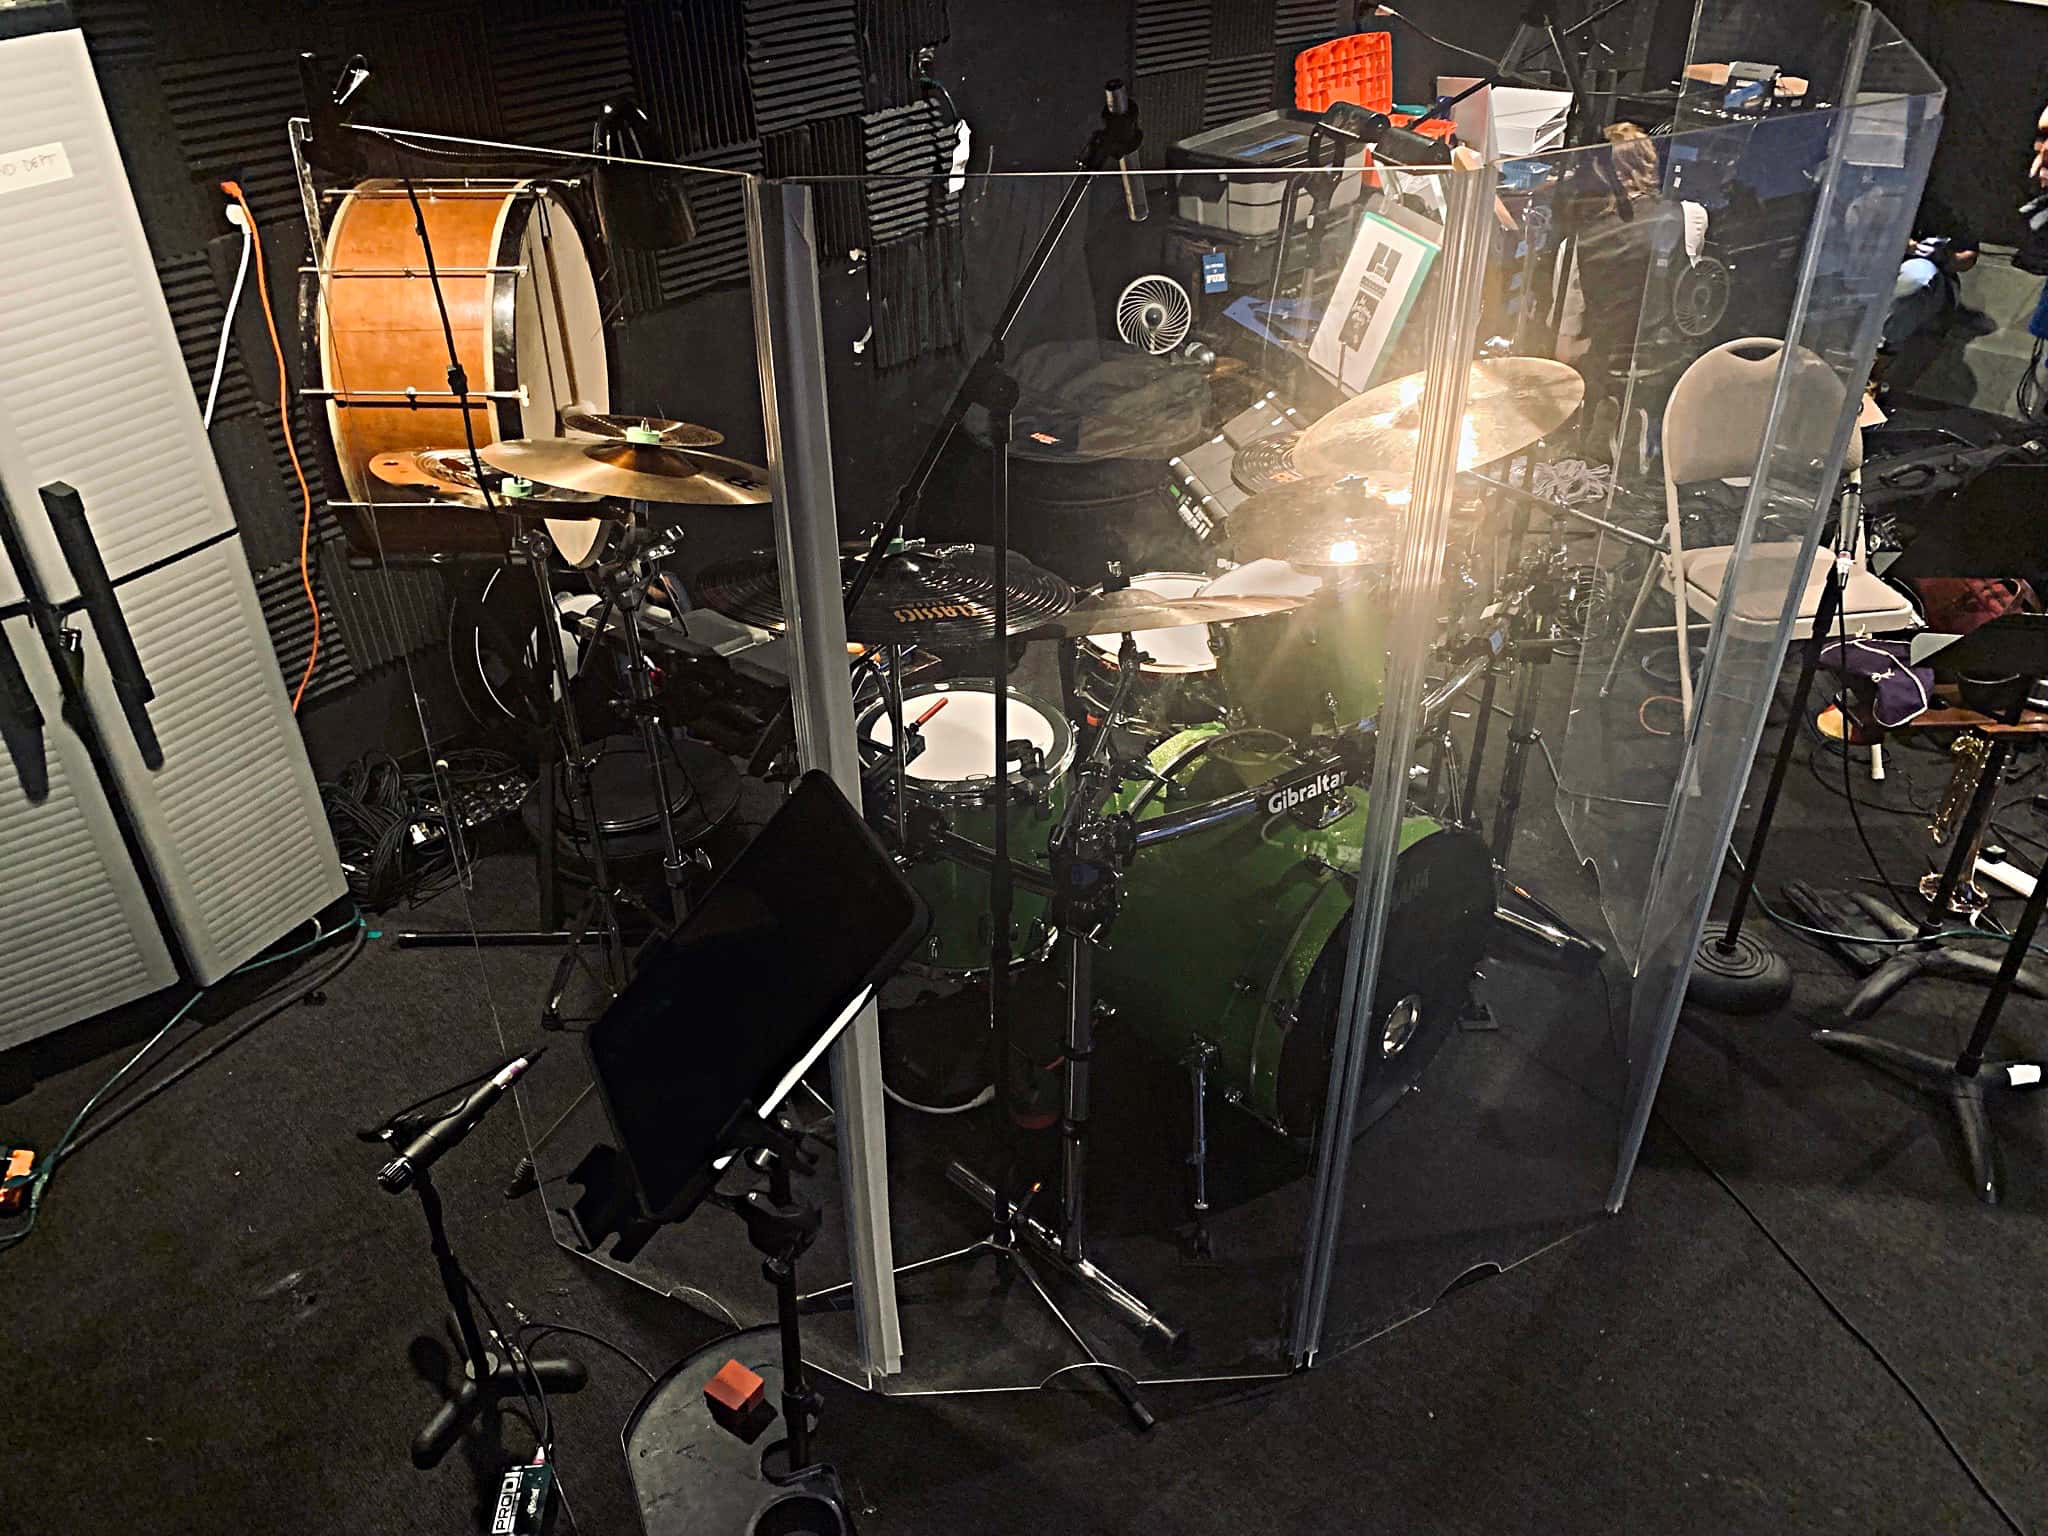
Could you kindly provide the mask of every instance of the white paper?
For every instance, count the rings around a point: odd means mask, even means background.
[[[70,179],[74,175],[63,142],[54,142],[23,149],[0,151],[0,195]]]

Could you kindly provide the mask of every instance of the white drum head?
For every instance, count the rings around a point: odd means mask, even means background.
[[[1207,625],[1189,625],[1170,628],[1136,631],[1133,636],[1141,652],[1148,658],[1141,670],[1168,672],[1198,672],[1214,670],[1215,662],[1209,648]],[[1139,575],[1129,583],[1131,589],[1151,592],[1167,598],[1182,598],[1198,594],[1206,584],[1205,578],[1189,572],[1153,572]],[[1122,635],[1112,634],[1086,636],[1084,643],[1113,665],[1121,650]]]
[[[601,413],[610,409],[606,338],[598,289],[581,234],[568,210],[551,194],[519,199],[514,217],[524,217],[516,261],[524,270],[516,282],[514,304],[514,348],[519,380],[528,397],[520,410],[523,437],[546,437],[560,433],[559,412],[578,406]],[[602,553],[609,525],[599,520],[547,520],[545,528],[565,560],[580,566],[594,562]]]
[[[1322,580],[1316,573],[1277,559],[1268,558],[1248,562],[1206,584],[1200,589],[1202,595],[1274,596],[1311,595],[1322,589]]]
[[[912,783],[954,783],[971,779],[993,779],[995,770],[994,691],[983,687],[959,687],[908,693],[902,707],[906,726],[914,722],[943,697],[946,705],[919,729],[925,747],[907,767],[906,779]],[[1013,692],[1010,697],[1007,724],[1008,739],[1027,741],[1049,758],[1059,740],[1052,719]],[[883,748],[893,748],[894,734],[887,710],[881,710],[866,727],[871,741]]]

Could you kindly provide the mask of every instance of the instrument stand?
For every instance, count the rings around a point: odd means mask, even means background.
[[[659,541],[635,552],[609,569],[605,577],[607,597],[618,613],[627,651],[629,706],[646,751],[655,795],[662,846],[662,865],[669,898],[671,923],[680,923],[687,914],[686,884],[688,864],[678,842],[667,764],[672,751],[662,728],[661,712],[639,622],[639,612],[646,600],[646,564],[674,553],[672,545]],[[694,790],[685,777],[684,789],[694,798]]]
[[[448,1239],[440,1198],[429,1171],[421,1168],[413,1178],[429,1231],[431,1247],[464,1350],[464,1375],[451,1385],[443,1402],[413,1440],[411,1453],[414,1466],[424,1471],[438,1464],[471,1424],[481,1417],[495,1417],[501,1403],[524,1396],[535,1387],[546,1393],[574,1393],[588,1383],[587,1367],[573,1358],[532,1359],[493,1331],[493,1340],[505,1350],[502,1355],[488,1351],[472,1305],[468,1281]],[[544,1424],[535,1424],[536,1435],[545,1433]]]
[[[1953,1060],[1878,1037],[1823,1028],[1814,1032],[1814,1038],[1828,1047],[1899,1074],[1918,1087],[1942,1097],[1956,1118],[1977,1196],[1986,1204],[1997,1204],[2001,1194],[2000,1161],[1990,1121],[1989,1104],[1995,1091],[2039,1088],[2045,1078],[2042,1060],[1986,1060],[1986,1052],[2008,997],[2021,987],[2022,966],[2048,904],[2048,875],[2036,881],[1966,1045]]]
[[[1827,897],[1801,882],[1788,883],[1785,893],[1807,921],[1817,927],[1880,941],[1872,946],[1838,939],[1833,947],[1868,975],[1844,1009],[1848,1019],[1863,1019],[1912,978],[1922,974],[1989,985],[2005,972],[1993,957],[1952,948],[1934,936],[1955,924],[1953,898],[1973,878],[1977,847],[1987,826],[2012,743],[2010,735],[1993,733],[1991,749],[1941,875],[1932,892],[1921,891],[1929,910],[1915,921],[1861,892],[1846,902]],[[1708,927],[1696,954],[1688,999],[1712,1007],[1750,1013],[1774,1007],[1790,994],[1790,971],[1768,945],[1744,928],[1767,837],[1808,705],[1818,661],[1842,610],[1848,555],[1861,529],[1860,472],[1846,470],[1837,538],[1797,682],[1728,920]],[[2048,557],[2031,470],[1988,472],[1963,491],[1945,519],[1923,531],[1886,571],[1891,578],[1995,576],[2007,571],[2038,569]],[[1944,666],[1991,676],[2048,674],[2048,635],[2039,616],[2009,615],[1992,621],[1938,653]],[[2010,986],[2032,996],[2048,996],[2048,980],[2033,966],[2016,965]],[[1919,941],[1907,948],[1894,944],[1899,938]],[[2017,724],[2024,701],[2007,718]]]
[[[782,1358],[781,1410],[786,1430],[784,1465],[779,1473],[767,1474],[781,1482],[813,1470],[810,1440],[823,1410],[823,1397],[809,1386],[802,1353],[796,1265],[818,1236],[822,1220],[819,1206],[807,1199],[798,1201],[794,1195],[791,1162],[807,1173],[815,1169],[815,1160],[802,1148],[803,1134],[784,1121],[775,1126],[774,1144],[749,1148],[741,1157],[748,1166],[769,1176],[768,1192],[755,1190],[738,1197],[715,1197],[743,1220],[752,1246],[763,1255],[763,1275],[775,1291]]]
[[[1123,777],[1113,756],[1114,722],[1120,720],[1141,659],[1135,640],[1126,632],[1119,654],[1119,686],[1089,755],[1078,769],[1065,815],[1053,839],[1054,871],[1047,888],[1063,952],[1067,998],[1063,1064],[1062,1137],[1058,1217],[1050,1226],[1029,1214],[1042,1185],[1036,1184],[1015,1200],[957,1160],[949,1164],[946,1177],[990,1214],[990,1233],[963,1248],[897,1268],[898,1278],[993,1255],[1009,1274],[1020,1273],[1086,1359],[1082,1363],[1097,1367],[1140,1431],[1157,1422],[1139,1397],[1127,1371],[1102,1359],[1037,1277],[1029,1259],[1050,1265],[1089,1292],[1173,1360],[1184,1352],[1187,1336],[1089,1259],[1086,1247],[1086,1149],[1095,1022],[1103,1010],[1092,995],[1091,953],[1115,911],[1117,876],[1135,848],[1127,822],[1097,814]],[[998,1062],[998,1100],[1007,1114],[1011,1060],[1006,1049]],[[814,1301],[850,1287],[840,1285],[806,1299]],[[993,880],[1001,856],[986,861]]]
[[[1505,618],[1508,629],[1500,661],[1486,671],[1462,797],[1466,826],[1478,831],[1477,786],[1495,703],[1498,673],[1502,662],[1519,667],[1514,705],[1511,712],[1499,794],[1489,840],[1497,887],[1495,919],[1499,925],[1586,963],[1598,963],[1605,948],[1579,931],[1538,897],[1508,876],[1508,865],[1524,789],[1529,751],[1542,741],[1535,720],[1542,678],[1559,642],[1550,619],[1561,577],[1556,556],[1543,556],[1520,562],[1520,550],[1527,531],[1528,507],[1519,500],[1510,542],[1512,554],[1526,583]]]
[[[593,760],[576,721],[571,691],[573,677],[567,661],[548,565],[551,546],[543,529],[536,524],[522,534],[520,552],[533,577],[539,602],[537,633],[545,637],[542,657],[551,670],[548,683],[552,706],[553,759],[564,776],[571,804],[588,830],[592,882],[567,929],[511,930],[402,930],[393,936],[398,947],[565,947],[543,1007],[543,1026],[560,1028],[560,1005],[591,929],[601,932],[605,964],[599,983],[614,996],[625,979],[624,942],[616,908],[621,894],[615,889],[590,780]],[[542,802],[541,899],[544,916],[554,909],[555,784],[546,776],[541,783]]]

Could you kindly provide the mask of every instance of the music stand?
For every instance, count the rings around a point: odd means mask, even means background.
[[[739,1514],[794,1502],[775,1529],[797,1533],[850,1531],[835,1473],[811,1459],[811,1437],[822,1403],[806,1382],[799,1335],[796,1265],[821,1226],[817,1205],[796,1195],[792,1176],[814,1168],[802,1131],[776,1117],[777,1108],[926,932],[929,914],[880,843],[827,775],[813,770],[669,939],[650,945],[632,981],[584,1036],[596,1088],[644,1218],[653,1223],[681,1223],[708,1198],[742,1216],[776,1294],[781,1412],[786,1436],[758,1456],[743,1427],[714,1424],[701,1390],[724,1361],[748,1353],[747,1332],[690,1356],[649,1389],[627,1434],[646,1530],[703,1529],[707,1508]],[[769,1176],[769,1189],[724,1196],[717,1187],[736,1161]],[[689,1454],[642,1455],[639,1446]],[[771,1372],[742,1358],[765,1382]]]

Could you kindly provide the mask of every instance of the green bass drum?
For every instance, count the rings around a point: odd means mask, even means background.
[[[1290,1138],[1312,1137],[1323,1105],[1348,947],[1350,913],[1369,796],[1349,788],[1350,809],[1321,829],[1307,828],[1290,813],[1258,814],[1138,850],[1125,877],[1117,916],[1095,961],[1095,982],[1121,1023],[1174,1063],[1204,1045],[1214,1050],[1208,1071],[1227,1097]],[[1486,946],[1496,898],[1491,860],[1481,839],[1416,815],[1402,824],[1390,915],[1375,998],[1366,1015],[1369,1047],[1356,1124],[1361,1131],[1387,1112],[1418,1079],[1456,1026]],[[1242,788],[1241,771],[1207,756],[1197,758],[1138,813],[1140,821]],[[1188,749],[1225,728],[1206,724],[1169,739],[1151,753],[1150,768],[1161,774]],[[1128,810],[1142,787],[1135,781],[1122,789],[1115,808]]]

